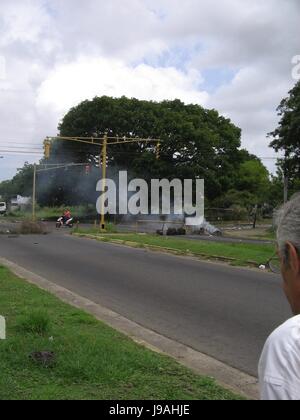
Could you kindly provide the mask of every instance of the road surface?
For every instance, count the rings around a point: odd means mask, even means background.
[[[161,334],[178,341],[252,375],[256,375],[259,356],[264,342],[272,330],[291,315],[280,286],[280,278],[274,275],[205,262],[199,262],[191,259],[72,237],[63,232],[42,236],[31,236],[10,237],[0,234],[0,255],[45,278],[93,301],[101,304],[138,323]]]

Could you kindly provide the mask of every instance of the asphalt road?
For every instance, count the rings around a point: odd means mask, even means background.
[[[72,237],[61,232],[43,236],[24,236],[16,238],[9,238],[5,235],[0,235],[0,255],[51,281],[105,306],[144,326],[212,356],[219,360],[250,374],[256,375],[259,356],[265,340],[272,330],[292,315],[282,293],[279,276],[204,262],[199,262],[192,259],[157,253]]]

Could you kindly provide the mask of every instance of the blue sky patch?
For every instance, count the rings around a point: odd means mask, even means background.
[[[229,84],[234,78],[238,71],[239,70],[234,70],[226,68],[213,68],[209,69],[205,69],[205,70],[201,72],[202,76],[204,79],[202,86],[207,92],[212,93],[213,93],[221,87],[221,86]]]

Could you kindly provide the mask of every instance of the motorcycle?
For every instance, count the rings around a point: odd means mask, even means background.
[[[63,227],[66,228],[73,228],[74,224],[74,219],[72,218],[65,220],[64,217],[60,217],[57,221],[56,224],[56,228],[59,229]]]

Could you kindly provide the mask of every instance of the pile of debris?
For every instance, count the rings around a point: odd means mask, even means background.
[[[0,234],[5,235],[27,235],[31,234],[38,235],[44,235],[48,233],[49,233],[46,224],[42,222],[22,221],[23,222],[17,221],[19,222],[10,222],[0,223]]]
[[[203,224],[199,226],[197,233],[201,235],[220,236],[224,235],[223,234],[221,230],[205,220],[204,220]]]
[[[45,224],[42,222],[23,221],[20,225],[19,229],[19,233],[23,235],[32,234],[46,234],[49,232],[48,231]]]
[[[170,228],[159,230],[157,230],[157,234],[161,236],[179,236],[186,235],[186,230],[184,227],[176,228],[172,227],[174,228],[168,227]]]

